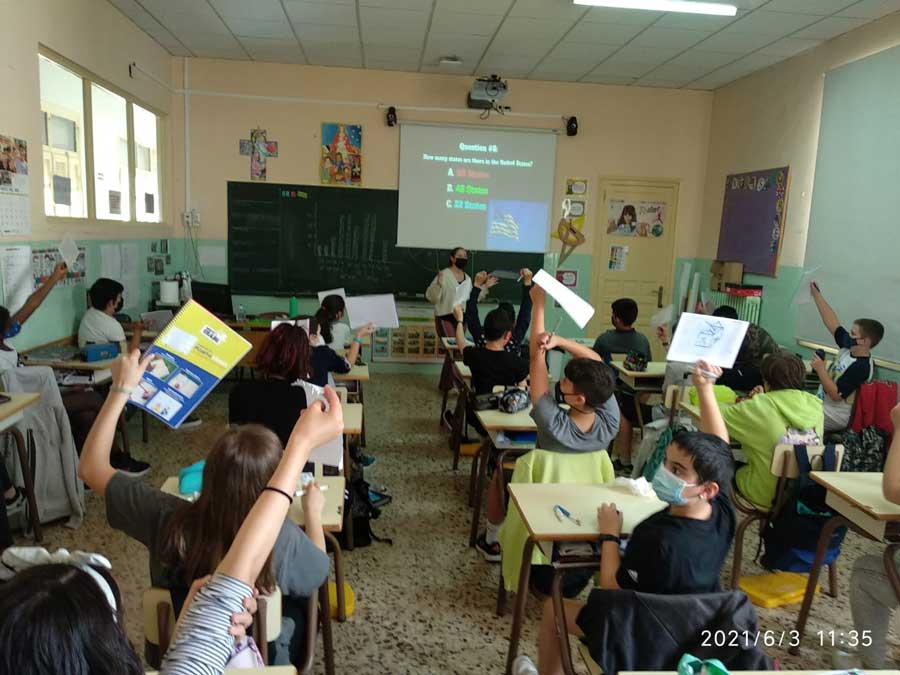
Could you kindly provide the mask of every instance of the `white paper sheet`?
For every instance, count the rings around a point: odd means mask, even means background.
[[[338,436],[322,445],[313,449],[307,461],[330,466],[335,466],[342,470],[344,453],[343,442],[343,437],[339,434]],[[305,392],[308,406],[317,401],[326,401],[323,388],[305,381],[300,381],[300,386],[302,386]]]
[[[207,266],[216,266],[223,267],[227,266],[227,249],[220,246],[210,246],[198,245],[198,256],[200,265]]]
[[[793,307],[814,302],[810,290],[810,286],[821,267],[822,266],[818,266],[810,270],[805,271],[801,278],[798,288],[794,295],[792,302]]]
[[[133,309],[140,306],[141,286],[138,276],[122,276],[117,279],[122,283],[124,288],[123,295],[123,309],[129,308]]]
[[[399,323],[394,296],[390,294],[381,295],[373,295],[350,297],[346,298],[347,307],[347,313],[351,329],[356,329],[371,322],[377,328],[399,328]]]
[[[657,312],[651,317],[649,326],[653,329],[670,324],[673,317],[673,305],[668,305]]]
[[[674,308],[674,319],[678,317],[684,309],[684,302],[689,288],[692,265],[688,261],[682,264],[676,301]]]
[[[557,302],[579,327],[583,329],[596,311],[591,305],[571,290],[558,281],[555,277],[549,274],[542,268],[533,278],[534,283],[540,286]]]
[[[6,307],[12,315],[23,306],[34,289],[34,279],[31,266],[32,260],[32,250],[30,246],[7,246],[0,249],[0,265],[2,265],[2,281]]]
[[[283,319],[279,320],[272,320],[270,324],[270,331],[273,330],[282,324],[286,324],[295,325],[303,328],[305,332],[309,333],[309,319]]]
[[[70,271],[74,271],[79,252],[77,244],[73,239],[71,234],[67,233],[59,245],[58,249],[61,256]]]
[[[667,361],[694,363],[701,359],[723,368],[731,368],[734,364],[748,327],[748,322],[719,317],[715,317],[685,312],[681,316],[667,355]]]
[[[17,194],[9,194],[0,192],[0,235],[29,235],[32,231],[30,220],[29,200],[27,195]]]
[[[120,279],[122,272],[122,264],[121,249],[119,244],[103,244],[100,246],[101,268],[100,276],[105,278]]]
[[[332,295],[338,295],[346,300],[346,294],[344,288],[336,288],[334,289],[326,290],[318,292],[318,300],[320,305],[325,297]]]
[[[121,262],[122,266],[121,277],[137,277],[140,271],[138,267],[139,248],[137,244],[121,244]]]

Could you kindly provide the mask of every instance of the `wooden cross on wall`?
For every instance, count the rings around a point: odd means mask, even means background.
[[[265,181],[267,177],[267,157],[278,157],[278,142],[266,140],[267,130],[259,128],[250,130],[250,139],[240,139],[239,144],[241,156],[250,156],[250,177],[252,181]]]

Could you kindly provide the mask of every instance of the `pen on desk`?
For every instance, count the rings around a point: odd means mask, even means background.
[[[554,506],[554,512],[558,520],[562,521],[563,517],[564,517],[570,520],[578,526],[581,526],[581,521],[573,516],[569,511],[562,506],[558,504]]]

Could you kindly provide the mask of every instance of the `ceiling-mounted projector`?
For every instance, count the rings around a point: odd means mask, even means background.
[[[478,109],[496,109],[499,102],[503,100],[508,91],[508,86],[506,81],[500,79],[499,75],[493,74],[488,77],[479,78],[474,82],[470,91],[467,97],[467,104],[469,108]]]

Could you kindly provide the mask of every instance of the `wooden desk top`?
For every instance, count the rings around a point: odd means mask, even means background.
[[[369,366],[367,365],[360,366],[354,365],[348,373],[342,374],[334,373],[334,378],[335,382],[348,382],[352,381],[357,382],[368,382],[370,378],[369,370]]]
[[[29,406],[37,402],[42,396],[38,393],[10,392],[4,392],[3,395],[11,399],[9,402],[0,404],[0,422],[7,419]]]
[[[537,427],[530,415],[531,408],[530,404],[527,408],[514,414],[505,413],[498,410],[475,411],[476,416],[483,426],[486,431],[534,431]]]
[[[458,362],[454,362],[454,366],[457,370],[461,378],[465,380],[471,380],[472,375],[470,367],[460,361]]]
[[[900,504],[895,504],[887,500],[883,494],[882,483],[883,473],[831,472],[812,471],[810,475],[812,479],[840,497],[863,511],[871,517],[878,520],[893,521],[900,520]]]
[[[343,435],[358,435],[362,433],[363,419],[363,404],[357,403],[347,403],[342,406],[343,414],[344,428]]]
[[[623,533],[627,534],[633,531],[634,527],[651,515],[666,508],[666,504],[655,497],[642,497],[634,495],[624,487],[611,484],[601,485],[569,484],[537,484],[511,483],[508,487],[513,500],[531,537],[537,541],[566,541],[595,539],[598,535],[597,510],[603,503],[615,503],[624,514]],[[581,521],[581,527],[568,519],[558,520],[552,508],[557,504],[561,505]]]
[[[323,492],[325,503],[322,516],[324,530],[331,532],[341,532],[343,521],[343,508],[345,485],[345,476],[326,476],[317,478],[318,483],[329,488]],[[296,495],[289,511],[289,518],[302,527],[305,521],[302,506],[302,499]],[[165,480],[161,488],[162,492],[188,500],[190,496],[180,494],[178,490],[178,476],[171,476]]]
[[[645,379],[664,378],[667,363],[663,361],[652,361],[648,362],[646,371],[641,372],[628,370],[625,368],[623,362],[619,361],[613,361],[612,365],[625,376],[636,379]]]
[[[443,337],[442,335],[441,340],[443,346],[446,350],[451,351],[457,350],[462,351],[459,347],[455,338],[451,337]],[[467,339],[466,344],[462,347],[470,346],[474,346],[473,342]]]

